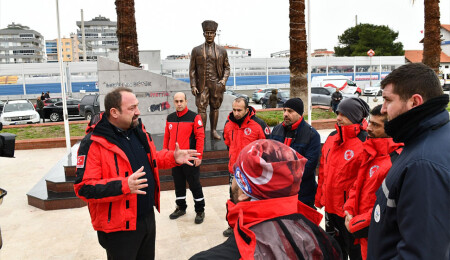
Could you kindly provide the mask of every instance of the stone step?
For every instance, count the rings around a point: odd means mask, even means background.
[[[202,185],[202,187],[214,186],[219,185],[225,185],[229,183],[229,174],[228,170],[224,171],[221,171],[211,172],[203,174],[200,175],[200,181]],[[172,176],[160,176],[160,185],[161,191],[174,190],[174,184]],[[186,184],[187,190],[189,186],[186,182]]]

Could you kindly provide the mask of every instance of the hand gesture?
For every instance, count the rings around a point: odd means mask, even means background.
[[[174,152],[174,156],[176,163],[181,164],[186,164],[192,166],[194,165],[188,161],[190,161],[198,159],[199,158],[195,157],[201,155],[195,150],[190,150],[192,149],[186,150],[181,150],[178,143],[176,143],[176,147]]]
[[[147,173],[143,172],[144,167],[142,166],[142,167],[128,177],[128,183],[130,190],[131,193],[140,194],[146,194],[146,192],[144,191],[139,190],[145,188],[148,186],[146,178],[140,179],[138,179],[146,174]]]
[[[350,232],[349,225],[350,220],[354,217],[351,215],[346,211],[344,212],[346,216],[345,217],[345,225],[348,231]]]
[[[192,87],[191,90],[191,91],[194,96],[198,96],[196,95],[200,93],[199,92],[197,88],[196,87]]]
[[[194,165],[197,167],[201,165],[202,161],[201,159],[195,159],[194,161]]]

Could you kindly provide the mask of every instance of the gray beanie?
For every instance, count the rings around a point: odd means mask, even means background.
[[[354,124],[361,123],[363,119],[367,117],[369,113],[370,108],[368,104],[360,98],[353,97],[351,98],[347,98],[340,102],[336,111],[336,113],[341,113],[345,116]]]

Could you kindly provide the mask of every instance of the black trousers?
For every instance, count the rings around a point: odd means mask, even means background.
[[[347,229],[345,226],[345,219],[335,214],[325,212],[326,218],[326,229],[327,233],[328,233],[334,237],[340,246],[344,260],[348,258],[348,257],[352,260],[358,260],[362,259],[360,245],[354,245],[354,241],[355,239],[351,233]]]
[[[194,198],[195,206],[195,210],[197,213],[204,212],[205,202],[200,181],[200,169],[201,168],[184,164],[183,165],[172,168],[172,174],[175,186],[176,204],[180,210],[186,210],[187,206],[186,201],[186,180],[189,185],[189,189],[190,189]]]
[[[122,231],[107,233],[100,231],[97,232],[100,245],[107,251],[107,260],[123,260],[134,259],[138,260],[155,259],[155,238],[156,234],[155,217],[153,207],[148,215],[137,220],[135,231]]]

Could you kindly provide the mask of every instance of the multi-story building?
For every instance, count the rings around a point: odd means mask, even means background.
[[[251,49],[248,49],[240,48],[236,46],[224,45],[226,46],[222,46],[226,49],[228,56],[228,58],[242,58],[251,57]]]
[[[5,28],[0,30],[0,64],[19,63],[40,63],[45,62],[44,39],[42,35],[38,32],[29,28],[29,27],[18,24],[12,23]]]
[[[117,55],[119,47],[116,33],[117,27],[117,22],[111,21],[107,18],[100,15],[89,21],[84,22],[87,61],[93,61],[97,60],[97,57],[100,56],[108,57],[111,55]],[[78,39],[82,39],[81,25],[81,21],[77,21],[76,23],[79,28],[77,32]],[[80,58],[82,57],[82,53],[83,47],[79,45],[80,53]]]
[[[61,38],[61,44],[62,44],[61,48],[58,48],[58,41],[57,39],[53,40],[49,40],[45,41],[46,43],[47,62],[58,62],[59,58],[59,54],[58,49],[62,51],[62,55],[64,63],[65,62],[69,62],[74,61],[72,38]]]

